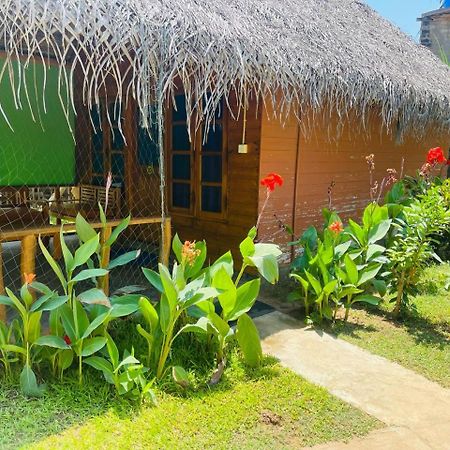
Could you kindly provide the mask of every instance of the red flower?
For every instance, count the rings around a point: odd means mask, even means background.
[[[430,164],[449,164],[449,162],[445,157],[443,151],[441,147],[438,147],[430,149],[427,155],[427,162]]]
[[[71,343],[72,343],[70,338],[69,338],[66,334],[63,338],[67,345],[71,345]]]
[[[282,177],[279,174],[275,173],[269,173],[265,178],[261,180],[261,185],[267,187],[268,191],[273,192],[275,189],[276,185],[280,186],[281,187],[282,186],[284,181]]]
[[[331,232],[338,234],[345,230],[344,229],[342,224],[340,221],[336,221],[332,223],[328,227]]]

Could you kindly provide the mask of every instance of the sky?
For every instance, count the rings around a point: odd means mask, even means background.
[[[419,37],[420,23],[416,20],[425,12],[437,9],[440,7],[440,0],[365,0],[369,5],[398,26],[404,31],[418,41]]]

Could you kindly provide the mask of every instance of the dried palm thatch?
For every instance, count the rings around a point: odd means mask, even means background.
[[[76,69],[84,74],[82,93],[86,105],[95,104],[108,76],[117,84],[117,100],[136,99],[147,126],[147,112],[152,101],[160,99],[160,113],[163,101],[172,97],[175,79],[182,84],[188,97],[188,116],[206,100],[203,112],[208,123],[221,97],[235,91],[242,107],[250,94],[273,103],[280,118],[293,109],[300,118],[306,109],[321,110],[326,106],[344,117],[350,108],[357,109],[363,119],[374,104],[379,106],[384,125],[402,130],[412,130],[419,135],[424,134],[429,126],[450,129],[450,70],[441,63],[426,49],[419,46],[361,1],[345,0],[156,0],[0,0],[0,37],[8,59],[0,72],[1,77],[9,75],[13,83],[11,62],[14,57],[23,57],[23,68],[34,58],[46,63],[49,55],[59,63],[61,102],[73,107],[73,80]],[[16,80],[14,90],[17,94],[26,84]]]

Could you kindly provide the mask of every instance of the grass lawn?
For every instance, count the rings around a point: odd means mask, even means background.
[[[356,436],[364,435],[381,424],[369,416],[333,397],[323,389],[312,385],[267,357],[261,370],[248,372],[234,355],[221,383],[215,389],[198,388],[189,392],[158,393],[159,407],[143,406],[140,410],[124,399],[117,399],[106,386],[95,377],[95,373],[89,374],[84,387],[80,389],[75,382],[49,385],[47,395],[41,399],[26,399],[11,386],[0,386],[0,448],[99,448],[224,448],[296,448],[333,440],[348,440]]]
[[[450,279],[450,264],[428,268],[419,286],[420,294],[413,299],[410,311],[404,314],[403,318],[396,322],[389,316],[392,306],[384,304],[379,308],[372,308],[353,310],[347,325],[340,323],[331,330],[341,338],[366,349],[373,353],[383,356],[417,372],[432,380],[436,381],[445,387],[450,388],[450,292],[444,288]]]

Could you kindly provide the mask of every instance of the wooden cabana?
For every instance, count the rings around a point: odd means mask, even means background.
[[[80,211],[95,222],[95,201],[102,201],[107,172],[113,173],[113,189],[120,191],[111,211],[111,220],[129,212],[134,218],[151,217],[161,223],[158,234],[143,229],[141,243],[159,239],[167,249],[169,216],[174,229],[185,239],[206,239],[212,255],[236,247],[249,228],[255,224],[266,197],[258,181],[269,172],[279,172],[286,182],[271,198],[259,229],[259,238],[283,244],[291,239],[284,230],[287,224],[296,234],[320,217],[321,208],[328,204],[327,191],[332,183],[335,210],[352,216],[368,199],[365,155],[375,153],[378,177],[390,166],[411,173],[419,166],[428,147],[450,145],[450,71],[432,55],[359,0],[285,0],[228,0],[178,2],[174,0],[74,0],[66,3],[54,0],[9,1],[1,12],[0,33],[5,56],[0,74],[4,79],[16,61],[22,79],[34,79],[28,68],[33,64],[58,67],[56,82],[58,99],[74,140],[74,183],[57,187],[47,213],[57,221],[68,220]],[[10,91],[15,99],[23,90],[23,84],[16,82]],[[17,108],[27,105],[16,100]]]

